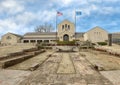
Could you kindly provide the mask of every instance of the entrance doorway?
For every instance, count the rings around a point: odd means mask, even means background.
[[[69,41],[69,35],[65,34],[63,37],[63,41]]]

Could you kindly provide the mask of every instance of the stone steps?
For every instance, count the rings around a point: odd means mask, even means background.
[[[38,51],[38,48],[34,47],[36,48],[32,48],[21,50],[23,51],[18,51],[11,53],[1,56],[0,55],[0,60],[8,59],[14,57],[16,57],[20,55],[24,55],[24,54],[36,51]]]
[[[23,61],[34,56],[35,55],[29,54],[30,55],[26,54],[28,55],[24,55],[17,57],[15,57],[8,59],[0,61],[0,68],[4,68],[14,65]]]
[[[33,57],[43,52],[45,52],[45,50],[29,50],[31,51],[27,50],[26,51],[18,52],[9,54],[9,55],[0,60],[0,68],[6,68],[13,65],[17,64],[24,61],[25,60]]]

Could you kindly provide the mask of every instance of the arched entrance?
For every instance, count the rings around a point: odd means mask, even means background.
[[[65,34],[63,37],[63,41],[69,41],[69,35]]]

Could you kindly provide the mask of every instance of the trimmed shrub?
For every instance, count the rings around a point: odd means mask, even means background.
[[[98,44],[103,46],[108,44],[106,43],[108,42],[97,42]]]
[[[57,45],[75,45],[75,41],[57,41]]]

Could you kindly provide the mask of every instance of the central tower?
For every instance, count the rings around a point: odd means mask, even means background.
[[[71,22],[67,20],[66,20],[62,21],[62,22],[58,24],[57,29],[58,27],[58,32],[57,36],[59,39],[59,41],[71,41],[75,40],[75,28],[74,23]]]

